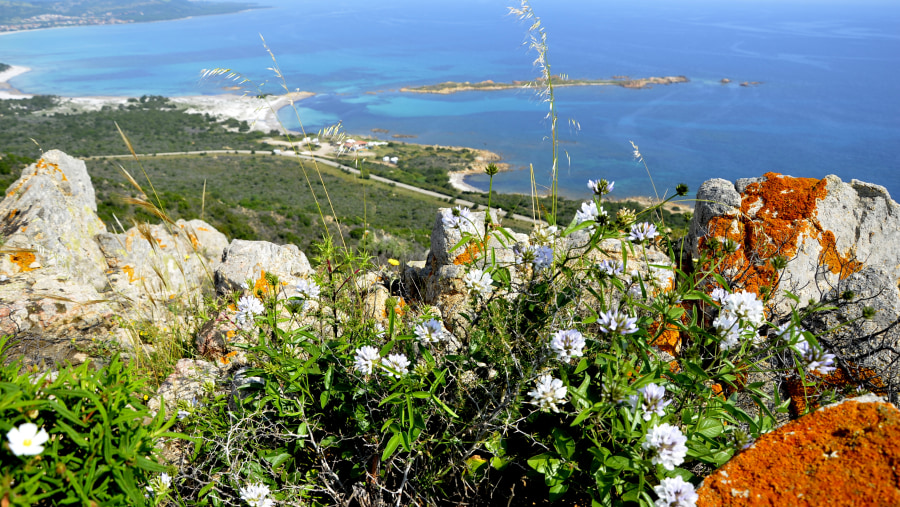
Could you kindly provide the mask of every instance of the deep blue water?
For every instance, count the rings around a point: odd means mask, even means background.
[[[653,193],[644,167],[633,162],[629,139],[639,145],[660,192],[684,181],[694,189],[707,177],[740,178],[774,171],[798,176],[856,178],[886,186],[895,198],[900,194],[900,97],[900,3],[887,1],[759,0],[690,0],[675,2],[663,0],[534,0],[533,5],[547,29],[552,70],[574,77],[687,75],[692,82],[637,91],[610,87],[560,88],[556,93],[561,138],[560,185],[572,197],[587,195],[586,179],[600,177],[615,180],[619,196]],[[389,91],[403,86],[438,82],[529,79],[538,74],[523,43],[527,27],[506,14],[506,1],[466,0],[445,3],[405,0],[324,2],[263,0],[270,8],[227,15],[157,23],[57,29],[0,36],[0,62],[29,66],[35,70],[11,81],[21,91],[67,95],[186,95],[221,92],[222,82],[198,82],[201,68],[229,67],[242,73],[271,93],[283,91],[258,35],[262,34],[277,57],[288,88],[316,91],[319,95],[302,103],[301,113],[308,132],[340,119],[349,133],[368,133],[373,127],[418,136],[415,142],[482,147],[498,152],[516,168],[534,167],[540,184],[548,184],[551,161],[546,106],[531,91],[471,92],[447,96],[415,95]],[[494,183],[499,190],[528,192],[527,172],[503,173]],[[758,87],[737,87],[739,81],[762,81]],[[718,81],[726,76],[734,82],[724,87]],[[568,119],[577,120],[581,129],[571,129]],[[484,178],[472,177],[470,183],[485,185]]]

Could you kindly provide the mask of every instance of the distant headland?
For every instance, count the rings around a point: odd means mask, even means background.
[[[442,94],[450,94],[465,91],[490,91],[529,87],[539,88],[546,85],[546,79],[528,81],[514,81],[510,83],[496,82],[489,80],[475,83],[467,82],[456,82],[450,81],[437,84],[401,88],[400,92]],[[689,82],[688,78],[684,76],[650,77],[633,79],[626,76],[614,76],[609,79],[571,79],[560,76],[553,76],[551,82],[554,87],[593,86],[618,86],[633,89],[649,88],[653,85],[666,85]]]
[[[101,25],[161,21],[208,15],[231,13],[260,7],[259,5],[245,2],[197,2],[189,0],[134,0],[127,2],[121,2],[110,0],[83,0],[76,2],[56,0],[41,2],[31,2],[19,0],[0,2],[4,6],[0,10],[0,33],[71,26]]]

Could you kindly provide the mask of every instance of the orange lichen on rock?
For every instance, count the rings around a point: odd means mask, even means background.
[[[30,252],[18,252],[10,255],[10,261],[18,266],[22,272],[28,272],[35,270],[31,266],[36,260],[35,255]]]
[[[900,441],[896,438],[900,429],[900,412],[890,404],[873,402],[863,403],[850,400],[839,405],[827,408],[786,424],[777,430],[762,436],[751,449],[744,451],[706,479],[698,492],[698,507],[763,505],[800,506],[900,505]]]
[[[709,232],[706,238],[701,238],[700,245],[701,249],[709,250],[709,238],[728,239],[735,241],[741,246],[736,252],[726,255],[720,267],[720,271],[730,271],[735,277],[735,281],[748,291],[764,296],[779,284],[778,273],[774,268],[771,261],[774,256],[780,256],[788,259],[796,255],[803,240],[817,240],[822,249],[818,262],[842,279],[861,269],[862,265],[853,259],[853,253],[849,251],[842,254],[837,251],[834,234],[824,229],[817,218],[817,203],[828,195],[826,179],[796,178],[768,172],[763,181],[748,184],[742,195],[740,216],[722,216],[711,219],[707,225]]]
[[[470,264],[475,261],[482,252],[482,248],[480,243],[473,240],[466,245],[464,252],[456,256],[453,261],[453,265],[465,265]]]
[[[268,294],[270,290],[268,281],[266,279],[266,274],[265,270],[261,270],[260,277],[256,280],[253,288],[251,293],[260,298],[261,298]]]
[[[133,267],[129,265],[126,265],[122,267],[122,271],[124,272],[128,275],[129,283],[132,283],[136,281],[141,279],[143,277],[135,277],[135,273]]]
[[[655,336],[651,342],[652,346],[675,357],[679,355],[681,347],[681,337],[677,326],[671,323],[667,324],[664,330],[660,331],[660,323],[654,322],[649,329],[650,336]]]

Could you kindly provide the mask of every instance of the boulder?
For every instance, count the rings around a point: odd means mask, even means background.
[[[148,406],[151,410],[160,410],[164,405],[167,417],[176,412],[179,400],[193,407],[203,398],[204,384],[214,384],[219,376],[219,368],[214,364],[207,361],[191,359],[180,359],[176,363],[173,371],[160,386],[155,397],[149,401]]]
[[[0,257],[0,274],[8,276],[40,270],[55,270],[55,276],[92,286],[101,291],[107,284],[104,274],[106,262],[101,250],[94,240],[95,235],[106,232],[105,226],[97,216],[94,191],[84,162],[71,157],[57,149],[44,154],[40,160],[23,170],[22,176],[7,189],[6,196],[0,204],[0,235],[3,239],[3,253]]]
[[[740,246],[737,251],[724,257],[720,272],[733,286],[762,294],[777,290],[794,292],[804,302],[811,299],[817,301],[848,277],[866,267],[878,268],[895,286],[900,277],[900,251],[894,246],[900,243],[900,209],[883,187],[854,180],[846,184],[834,175],[823,179],[797,178],[768,172],[764,177],[738,180],[735,184],[719,179],[706,181],[698,190],[696,207],[689,234],[694,256],[709,253],[726,238]],[[778,297],[772,302],[777,312],[789,310],[791,301]],[[773,259],[779,256],[787,260],[787,267],[780,272]]]
[[[284,288],[284,294],[288,297],[296,295],[294,287],[300,279],[308,277],[314,272],[305,255],[294,244],[280,245],[262,241],[250,241],[234,239],[223,253],[221,265],[215,270],[215,286],[217,294],[224,295],[238,290],[246,283],[259,281],[267,273],[277,276]]]
[[[868,395],[829,406],[784,425],[764,435],[748,449],[739,453],[717,471],[706,478],[698,491],[697,507],[768,505],[830,505],[834,506],[877,505],[900,505],[900,485],[895,464],[900,460],[900,447],[896,437],[900,431],[900,411],[876,396]]]

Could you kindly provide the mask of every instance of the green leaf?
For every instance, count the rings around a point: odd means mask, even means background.
[[[281,465],[293,457],[287,453],[282,453],[280,454],[265,457],[266,460],[270,462],[273,469],[277,468]]]
[[[560,456],[568,460],[574,456],[576,448],[574,439],[557,428],[552,429],[553,444],[555,449]]]
[[[394,433],[391,439],[389,440],[381,457],[382,461],[386,461],[394,452],[403,441],[403,433]]]
[[[696,428],[696,432],[708,438],[712,439],[718,436],[724,431],[724,427],[720,421],[712,418],[706,418],[700,420]]]
[[[607,457],[605,461],[605,465],[609,467],[617,470],[621,470],[626,468],[630,466],[631,461],[628,457],[616,455]]]
[[[579,362],[575,369],[574,374],[578,374],[582,372],[588,368],[590,363],[588,362],[586,358],[582,358]]]

